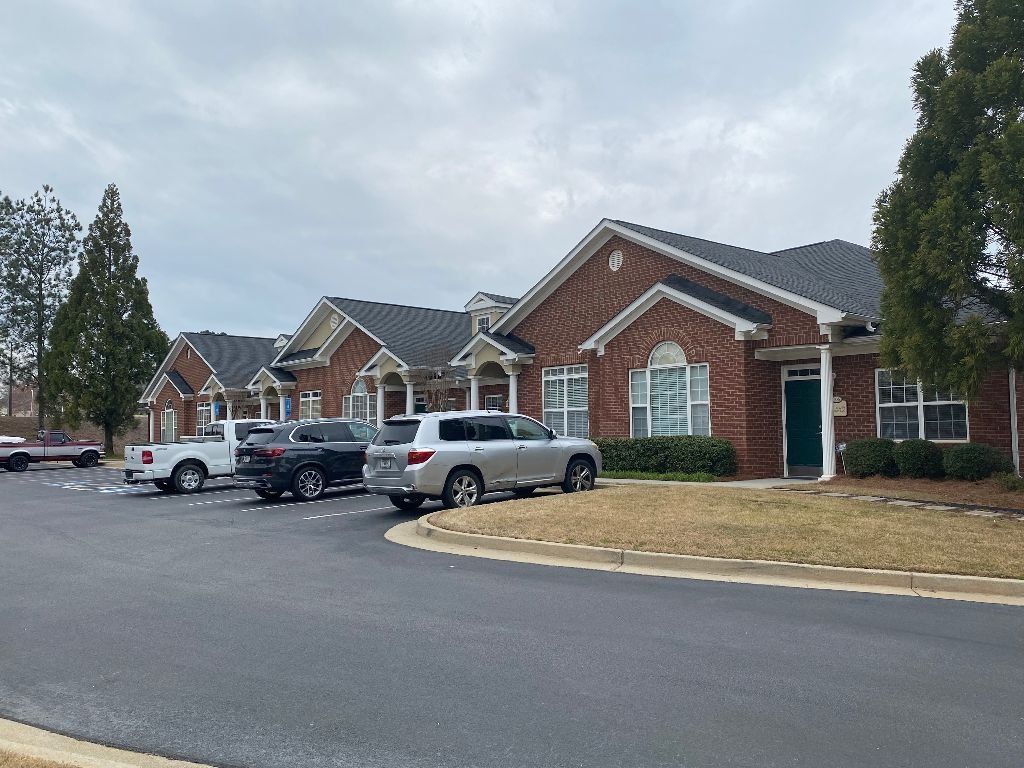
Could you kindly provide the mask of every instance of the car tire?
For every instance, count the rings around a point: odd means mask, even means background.
[[[258,497],[268,500],[275,500],[280,498],[284,492],[282,491],[263,489],[258,489],[254,491]]]
[[[325,473],[317,467],[307,466],[296,471],[293,477],[292,488],[292,494],[297,498],[304,501],[315,501],[323,496],[327,485]]]
[[[99,454],[94,451],[87,451],[82,454],[73,462],[77,467],[84,468],[91,468],[97,466],[99,462]]]
[[[22,472],[28,469],[30,461],[29,457],[22,455],[16,455],[9,458],[7,464],[8,470],[14,472]]]
[[[571,493],[592,490],[596,481],[594,468],[592,464],[584,459],[577,458],[571,461],[567,467],[565,476],[561,486],[564,493]]]
[[[205,475],[203,470],[198,464],[192,463],[184,463],[175,469],[171,479],[175,490],[181,493],[194,493],[201,490],[205,482]]]
[[[516,488],[512,491],[515,496],[520,498],[524,498],[528,497],[534,493],[538,489],[535,487],[525,487],[521,488]]]
[[[155,487],[162,492],[168,493],[176,491],[172,483],[166,480],[155,480],[154,483]]]
[[[476,472],[466,469],[461,469],[451,472],[445,484],[442,496],[443,505],[448,509],[457,508],[466,508],[476,505],[483,494],[483,484],[481,478]]]
[[[397,509],[405,511],[411,511],[417,509],[425,502],[425,496],[415,495],[405,495],[399,496],[395,495],[389,496],[389,500]]]

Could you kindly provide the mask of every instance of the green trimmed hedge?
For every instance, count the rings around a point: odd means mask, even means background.
[[[1013,471],[1012,461],[1003,453],[994,447],[983,443],[967,443],[948,448],[945,452],[944,459],[944,468],[947,476],[954,479],[975,481],[987,478],[996,473]]]
[[[642,438],[599,438],[594,441],[601,451],[604,469],[617,472],[676,473],[705,473],[716,476],[734,475],[738,467],[735,448],[727,439],[705,436],[682,436]]]
[[[943,450],[936,443],[918,438],[905,440],[895,445],[894,452],[894,457],[900,476],[911,478],[939,478],[944,475],[943,458]]]
[[[880,438],[866,438],[850,441],[843,455],[843,465],[848,475],[856,477],[866,477],[874,475],[893,477],[897,475],[899,470],[894,456],[894,440]]]

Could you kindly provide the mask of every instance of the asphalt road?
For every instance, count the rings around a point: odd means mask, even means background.
[[[320,503],[265,502],[221,483],[195,496],[171,496],[120,486],[113,470],[35,469],[20,475],[0,472],[0,715],[96,741],[226,766],[610,766],[1013,766],[1024,765],[1024,609],[958,602],[668,579],[464,558],[405,548],[383,540],[385,530],[412,517],[360,492],[336,492]]]

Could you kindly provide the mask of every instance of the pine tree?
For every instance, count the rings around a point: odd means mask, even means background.
[[[875,208],[873,244],[885,285],[882,301],[882,362],[925,381],[948,386],[969,397],[977,395],[986,374],[994,365],[1024,364],[1024,4],[1018,0],[962,0],[957,3],[958,17],[948,51],[933,50],[917,61],[912,81],[918,128],[903,150],[896,181],[880,195]]]
[[[67,294],[72,268],[79,246],[78,233],[81,227],[75,215],[63,208],[50,186],[46,185],[26,201],[20,200],[9,204],[3,273],[0,277],[0,305],[4,308],[6,329],[17,350],[17,356],[25,359],[29,372],[28,383],[34,384],[37,390],[38,426],[43,429],[48,397],[48,388],[43,366],[47,339],[58,309]]]
[[[154,318],[146,279],[137,275],[139,259],[132,249],[130,228],[124,220],[119,191],[113,183],[105,189],[98,213],[85,238],[78,273],[72,282],[68,299],[60,309],[50,337],[50,348],[45,367],[55,393],[54,408],[69,425],[75,426],[84,419],[103,427],[106,451],[113,451],[113,438],[133,425],[139,397],[151,374],[168,350],[169,340]]]

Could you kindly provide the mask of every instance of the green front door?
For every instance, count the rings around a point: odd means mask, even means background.
[[[822,420],[820,393],[820,381],[816,379],[801,379],[785,381],[786,425],[786,435],[787,445],[786,460],[790,475],[820,475],[823,467],[821,434],[822,430]]]

